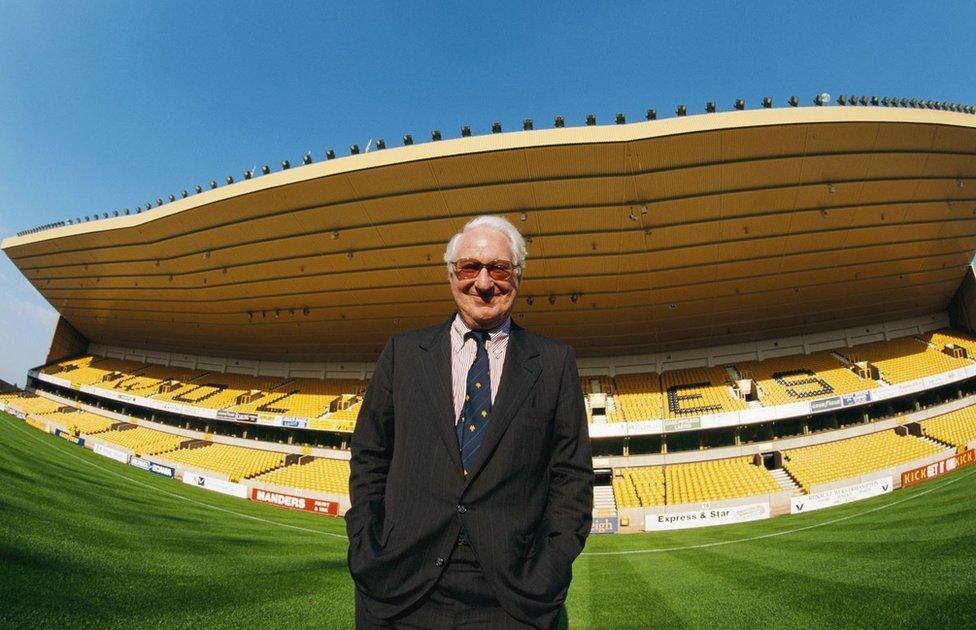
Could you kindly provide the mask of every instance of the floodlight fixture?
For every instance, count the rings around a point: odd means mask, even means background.
[[[431,132],[431,137],[432,141],[439,141],[443,138],[442,137],[440,130],[436,129]]]
[[[403,137],[403,144],[406,145],[411,145],[413,144],[413,140],[411,135],[406,133]]]
[[[188,197],[188,192],[186,189],[182,189],[180,193],[182,199],[183,198],[184,199]]]
[[[524,131],[526,131],[533,130],[534,126],[533,120],[529,118],[527,118],[523,120],[522,127]]]
[[[646,110],[646,119],[650,121],[651,120],[656,120],[657,115],[656,111],[657,110],[653,108]]]
[[[245,180],[249,180],[251,179],[253,175],[253,171],[251,170],[246,170],[243,172],[243,176]]]
[[[312,159],[311,152],[308,152],[303,156],[302,161],[304,165],[308,165],[312,163]]]
[[[502,127],[500,122],[496,121],[491,124],[491,132],[494,133],[501,133],[502,131]]]
[[[865,106],[867,106],[869,101],[868,102],[868,97],[864,95],[861,95],[859,101],[860,105]]]
[[[847,100],[845,95],[843,94],[839,94],[836,100],[839,105],[846,105]]]
[[[797,96],[794,95],[789,98],[789,105],[793,107],[797,107],[799,104],[799,100]]]
[[[586,125],[588,126],[592,126],[596,124],[596,118],[594,114],[587,114],[585,120]]]
[[[870,99],[870,104],[873,106],[878,106],[880,102],[880,100],[878,96],[871,96]]]
[[[767,97],[763,97],[762,102],[762,106],[765,108],[771,108],[773,104],[773,101],[771,97],[765,96]]]
[[[382,150],[386,148],[386,146],[385,142],[382,138],[378,138],[376,142],[376,146],[377,150]]]
[[[174,197],[176,196],[171,193],[168,196],[168,198],[170,202],[174,202],[176,198]]]
[[[676,115],[679,116],[684,116],[687,114],[687,110],[686,106],[682,104],[683,105],[678,105],[676,109]]]
[[[359,154],[360,150],[358,144],[351,144],[350,147],[350,154],[355,155]]]
[[[734,104],[734,108],[737,110],[744,110],[745,108],[745,100],[740,98],[735,100]]]
[[[461,136],[464,137],[470,137],[471,135],[471,130],[470,125],[462,125],[461,130]]]
[[[579,299],[580,299],[581,295],[579,292],[575,292],[571,294],[570,299],[573,304],[578,303]]]
[[[626,118],[624,113],[617,113],[615,119],[616,124],[621,125],[626,123]]]
[[[708,101],[705,106],[705,109],[706,113],[714,113],[716,110],[716,106],[714,101]]]
[[[281,161],[281,166],[283,170],[286,170],[290,168],[290,161],[286,159]]]
[[[326,159],[331,160],[335,158],[335,154],[334,150],[330,148],[331,149],[327,149],[325,154],[326,158]]]
[[[234,179],[232,176],[228,175],[225,179],[226,183],[229,185],[233,183],[234,183]]]
[[[814,99],[814,103],[818,106],[822,106],[829,103],[830,97],[828,93],[824,92],[817,95]]]
[[[527,305],[532,306],[534,302],[534,297],[530,295],[525,297]]]
[[[198,194],[202,192],[202,186],[199,185],[195,185],[194,188],[195,192]]]
[[[891,103],[891,100],[886,96],[881,99],[881,104],[885,107],[889,107]]]
[[[157,198],[156,203],[157,207],[159,207],[164,204],[161,198]]]
[[[262,173],[266,175],[270,173],[270,166],[266,164],[261,167],[261,169]]]
[[[218,184],[217,184],[216,180],[211,179],[209,183],[211,189],[216,189]]]
[[[554,127],[559,128],[563,128],[565,125],[565,120],[563,116],[556,116],[554,119]]]
[[[548,302],[552,305],[556,304],[557,296],[554,294],[550,294],[548,298]]]

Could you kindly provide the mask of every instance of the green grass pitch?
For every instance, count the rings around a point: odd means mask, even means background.
[[[312,627],[345,628],[353,626],[353,587],[345,568],[346,539],[342,520],[255,504],[165,479],[99,456],[0,413],[0,627]],[[832,509],[755,523],[666,533],[590,537],[584,555],[578,558],[567,608],[570,628],[722,627],[819,627],[976,627],[976,470],[975,466],[886,496]]]

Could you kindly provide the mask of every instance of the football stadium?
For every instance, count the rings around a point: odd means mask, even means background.
[[[968,105],[892,97],[818,95],[809,106],[795,98],[691,115],[683,105],[669,118],[556,120],[544,127],[528,119],[514,132],[494,123],[489,133],[374,142],[227,176],[124,209],[71,218],[9,236],[1,244],[6,255],[59,314],[45,363],[29,370],[25,387],[0,393],[0,475],[3,509],[0,579],[3,625],[221,627],[256,625],[351,627],[354,588],[346,570],[349,443],[375,361],[389,335],[444,321],[454,310],[443,260],[445,242],[473,216],[503,214],[524,233],[529,256],[514,315],[520,326],[570,343],[577,353],[596,470],[593,532],[575,567],[566,613],[571,628],[822,626],[976,626],[976,600],[971,559],[976,547],[976,273],[976,109]]]

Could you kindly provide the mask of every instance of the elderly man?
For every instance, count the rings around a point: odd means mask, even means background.
[[[350,490],[352,505],[346,516],[349,541],[349,567],[356,585],[356,624],[360,628],[547,628],[555,626],[571,580],[571,565],[583,547],[591,524],[593,472],[584,406],[574,354],[568,345],[530,333],[510,319],[525,263],[525,240],[504,217],[482,216],[471,221],[448,243],[445,259],[457,312],[441,325],[393,336],[382,352],[369,385],[352,441]]]

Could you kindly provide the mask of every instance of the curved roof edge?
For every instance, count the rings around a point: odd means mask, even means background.
[[[216,202],[276,187],[347,173],[412,162],[487,152],[549,146],[615,143],[728,129],[801,124],[865,122],[924,124],[976,128],[976,115],[938,110],[868,107],[820,106],[816,107],[760,109],[702,114],[641,122],[507,132],[457,138],[383,149],[290,168],[202,192],[141,213],[55,227],[24,235],[4,238],[0,244],[3,250],[63,237],[133,227]]]

